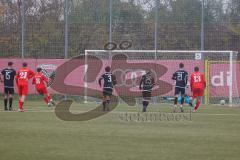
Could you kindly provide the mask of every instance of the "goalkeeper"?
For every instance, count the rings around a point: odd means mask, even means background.
[[[55,103],[52,99],[51,95],[48,93],[47,88],[48,87],[46,87],[49,81],[48,78],[47,78],[41,73],[42,69],[43,68],[37,68],[37,72],[33,78],[32,84],[34,84],[36,89],[39,94],[44,96],[44,100],[46,104],[50,107],[53,105],[55,105]]]

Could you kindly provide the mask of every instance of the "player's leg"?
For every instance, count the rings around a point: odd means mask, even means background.
[[[107,106],[106,102],[106,99],[107,93],[105,89],[103,89],[103,97],[102,101],[103,111],[107,110],[106,109],[106,104]]]
[[[110,101],[110,94],[106,95],[106,111],[107,111],[111,110],[109,109]]]
[[[143,103],[143,107],[142,112],[146,112],[147,111],[147,107],[148,107],[151,96],[151,92],[149,91],[143,91],[142,94],[143,98],[143,102],[141,103]]]
[[[106,100],[106,108],[108,112],[110,110],[109,107],[111,101],[112,91],[113,91],[110,87],[107,91]]]
[[[7,97],[9,104],[9,110],[11,111],[12,110],[13,96],[14,92],[14,88],[9,88],[8,91]]]
[[[173,112],[175,113],[176,111],[178,101],[178,97],[180,92],[178,87],[175,87],[174,100]]]
[[[19,96],[20,94],[19,103],[19,111],[22,112],[24,111],[23,107],[25,100],[26,97],[28,93],[28,86],[26,85],[21,85],[20,88]]]
[[[50,107],[52,105],[49,103],[48,94],[45,88],[41,87],[36,87],[36,91],[37,91],[39,95],[43,96],[43,99],[46,104]]]
[[[52,98],[52,97],[47,91],[47,97],[50,103],[54,106],[56,106],[56,104]]]
[[[192,93],[193,92],[192,106],[195,107],[196,105],[198,94],[198,90],[197,89],[193,89]]]
[[[196,104],[194,110],[194,111],[198,111],[197,110],[199,107],[201,103],[202,99],[202,98],[204,91],[203,89],[199,89],[198,94],[197,101],[196,99]]]
[[[19,111],[22,112],[24,111],[23,107],[26,95],[24,95],[22,94],[19,98]]]
[[[7,106],[8,100],[8,89],[4,87],[4,110],[7,111],[8,110]]]
[[[19,100],[18,103],[19,109],[17,110],[22,111],[23,102],[21,101],[22,97],[22,86],[20,85],[19,84],[18,89]]]
[[[46,87],[45,86],[43,93],[44,91],[44,95],[45,94],[47,99],[50,104],[55,106],[57,104],[53,101],[52,97],[48,91]]]
[[[45,88],[43,92],[44,92],[44,98],[50,108],[53,104],[55,107],[56,103],[53,101],[52,97],[48,92],[46,88]]]
[[[181,94],[181,103],[180,108],[181,112],[184,112],[183,107],[183,106],[185,99],[185,95],[186,97],[185,92],[185,88],[181,88],[180,92]]]
[[[10,88],[9,95],[8,93],[9,107],[10,112],[12,110],[13,96],[14,92],[14,88]]]
[[[9,99],[9,110],[12,111],[13,98],[12,94],[9,94],[8,101]]]

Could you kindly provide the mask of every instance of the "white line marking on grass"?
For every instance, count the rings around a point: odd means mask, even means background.
[[[222,113],[192,113],[192,115],[199,115],[220,116],[240,116],[240,112],[239,114],[230,113],[226,114]],[[55,111],[56,110],[42,110],[31,109],[23,111],[29,113],[31,112],[34,113],[51,113]],[[129,111],[114,111],[107,113],[110,114],[108,113],[115,114],[123,114],[127,113],[132,114],[137,113],[141,113],[143,112]],[[148,113],[157,113],[174,114],[182,114],[183,113],[181,113],[162,112],[154,111],[153,112],[149,111],[151,112],[145,112]],[[77,114],[86,112],[88,111],[73,110],[69,110],[72,112],[70,113]],[[0,110],[1,113],[14,113],[18,112],[17,110],[9,111]],[[184,113],[183,114],[190,114],[189,112],[186,112]]]

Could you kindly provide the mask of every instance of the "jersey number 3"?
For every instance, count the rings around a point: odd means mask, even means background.
[[[112,82],[112,78],[111,75],[108,75],[108,82]]]

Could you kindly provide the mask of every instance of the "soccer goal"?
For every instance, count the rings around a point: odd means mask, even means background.
[[[114,94],[119,95],[120,98],[124,97],[141,97],[141,93],[138,89],[139,84],[139,80],[142,74],[144,74],[146,70],[151,70],[156,78],[156,84],[152,95],[155,102],[161,103],[163,97],[170,96],[170,97],[174,95],[174,81],[171,79],[172,75],[178,68],[179,63],[184,63],[184,69],[190,74],[192,73],[195,66],[199,67],[201,72],[205,74],[205,79],[207,83],[207,87],[206,87],[203,100],[205,104],[219,104],[222,99],[230,106],[239,105],[240,99],[239,92],[240,94],[240,83],[239,85],[240,74],[236,74],[240,72],[240,63],[237,59],[238,52],[234,51],[209,51],[187,50],[115,50],[111,51],[101,50],[85,50],[85,75],[85,101],[87,101],[89,95],[88,90],[89,88],[93,88],[97,90],[101,90],[97,85],[97,80],[102,73],[104,73],[104,68],[107,66],[111,66],[113,73],[117,75],[118,84],[116,85]],[[101,63],[101,67],[97,66],[88,71],[88,66],[90,62],[94,65],[93,61],[98,61]],[[92,77],[93,70],[98,72],[94,81],[92,78],[88,82],[88,78]],[[190,86],[187,90],[187,94],[191,95]]]

